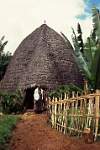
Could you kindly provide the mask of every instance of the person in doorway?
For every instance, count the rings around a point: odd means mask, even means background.
[[[37,86],[34,91],[34,97],[33,95],[34,99],[34,111],[36,111],[37,107],[36,109],[36,104],[40,97],[39,95],[38,88]]]
[[[37,113],[41,113],[42,111],[42,97],[41,90],[38,86],[34,91],[34,111]]]

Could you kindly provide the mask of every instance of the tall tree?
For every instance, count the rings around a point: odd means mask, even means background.
[[[5,36],[1,36],[3,37],[0,39],[0,57],[2,55],[4,48],[8,42],[9,41],[4,41]]]
[[[3,53],[1,57],[0,58],[0,80],[2,80],[2,78],[3,78],[6,71],[8,65],[10,61],[12,56],[11,57],[11,53],[7,52],[8,53]]]
[[[78,45],[80,49],[80,52],[84,53],[83,52],[83,45],[82,32],[80,24],[78,23],[77,27],[78,37],[77,35]]]
[[[0,40],[0,81],[2,79],[6,71],[6,69],[10,61],[11,57],[11,53],[7,52],[6,54],[4,51],[4,49],[6,45],[8,42],[9,41],[4,41],[5,36],[3,36]]]

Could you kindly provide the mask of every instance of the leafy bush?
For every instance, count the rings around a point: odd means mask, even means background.
[[[12,112],[16,113],[21,112],[23,110],[23,106],[22,97],[20,91],[18,91],[14,93],[0,93],[1,104],[0,105],[0,110],[5,113],[14,113]]]
[[[6,143],[9,139],[10,138],[12,129],[14,128],[17,122],[20,118],[18,115],[4,115],[0,117],[0,150],[4,150],[8,147],[6,147]]]
[[[71,91],[82,93],[82,89],[75,85],[71,84],[67,85],[62,85],[58,87],[58,88],[53,91],[50,92],[49,95],[50,98],[56,97],[57,98],[61,97],[61,94],[63,99],[64,97],[64,93],[70,94],[73,92]]]

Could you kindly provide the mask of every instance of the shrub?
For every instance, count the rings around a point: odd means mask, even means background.
[[[14,93],[0,93],[1,104],[0,105],[0,110],[4,113],[17,113],[22,111],[23,110],[23,106],[22,97],[20,91],[18,91]]]
[[[5,150],[7,148],[6,145],[6,144],[9,139],[10,138],[12,129],[14,128],[17,122],[20,118],[18,115],[2,115],[4,116],[0,117],[0,150]]]
[[[57,98],[61,97],[61,94],[63,99],[64,97],[64,93],[66,93],[70,95],[72,92],[73,91],[77,92],[82,93],[83,90],[79,87],[75,85],[71,84],[67,85],[64,85],[58,86],[58,88],[53,91],[50,92],[49,95],[50,98],[56,97]]]

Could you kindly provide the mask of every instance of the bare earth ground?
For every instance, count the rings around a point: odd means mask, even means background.
[[[22,116],[22,120],[18,123],[12,135],[12,138],[10,142],[10,150],[100,150],[100,142],[98,142],[91,144],[85,144],[83,140],[81,138],[80,140],[76,138],[68,137],[57,131],[53,129],[47,125],[47,118],[45,114],[32,114],[32,113],[29,115],[25,114]]]

